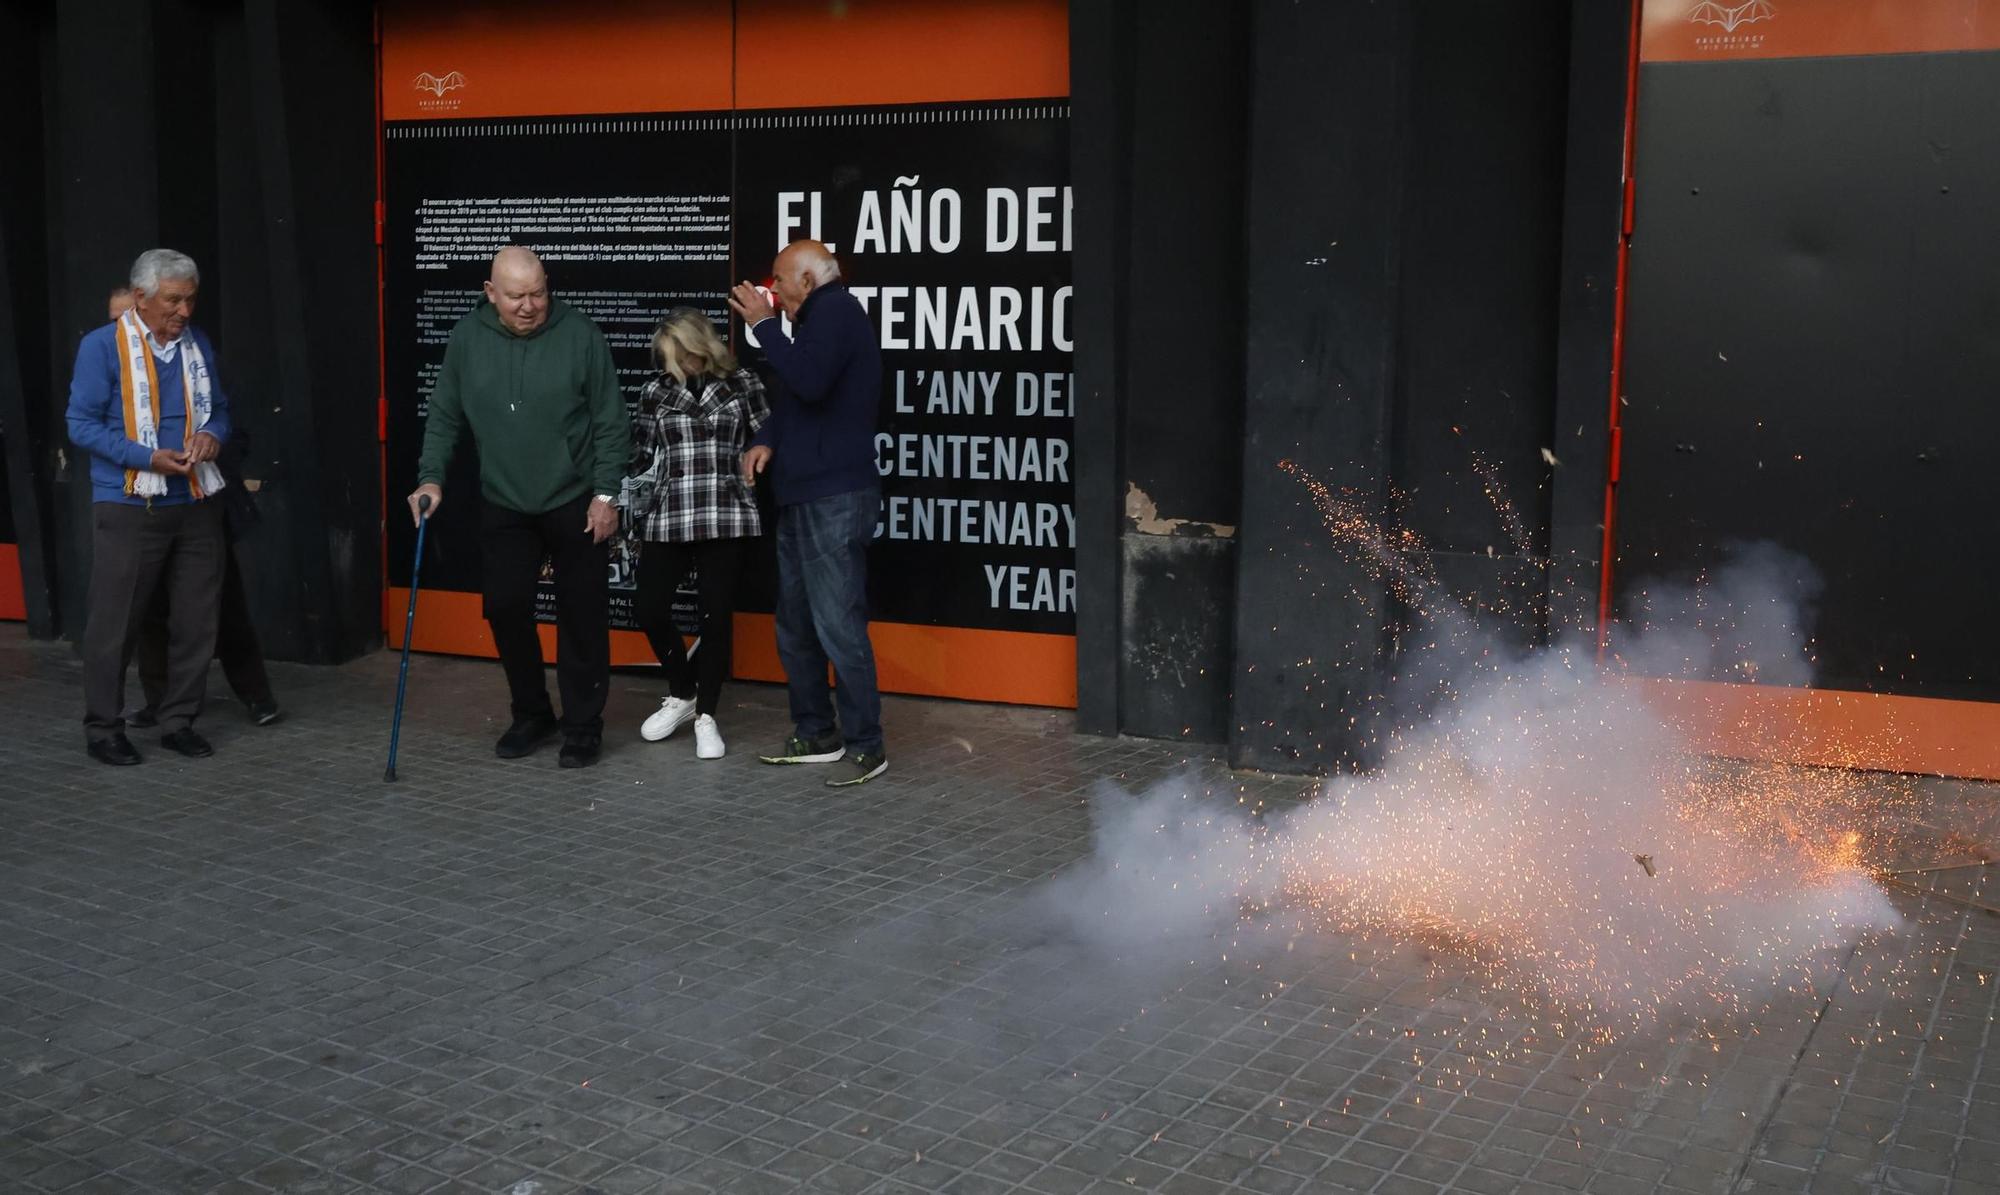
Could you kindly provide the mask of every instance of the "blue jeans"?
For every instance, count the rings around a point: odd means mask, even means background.
[[[878,522],[880,492],[872,488],[781,507],[778,523],[778,588],[775,617],[777,648],[787,675],[791,712],[797,736],[810,741],[836,730],[834,700],[838,700],[839,722],[849,753],[881,754],[884,749],[874,655],[867,631],[866,553]],[[831,661],[839,686],[830,693],[826,676]]]

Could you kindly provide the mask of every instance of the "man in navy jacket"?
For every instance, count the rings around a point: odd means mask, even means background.
[[[769,470],[779,508],[776,643],[787,674],[794,733],[780,749],[759,757],[771,764],[838,763],[829,787],[865,783],[887,769],[873,651],[867,632],[866,552],[878,520],[881,492],[874,445],[882,377],[876,327],[839,279],[839,264],[821,242],[802,239],[787,246],[774,261],[772,292],[794,327],[788,337],[770,301],[748,281],[735,286],[729,299],[779,379],[770,416],[742,458],[742,470],[748,485]],[[830,694],[826,677],[830,660],[839,686]]]

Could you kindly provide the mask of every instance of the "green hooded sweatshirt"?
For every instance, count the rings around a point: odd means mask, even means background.
[[[551,299],[547,320],[535,332],[519,337],[503,327],[492,304],[483,299],[453,330],[431,398],[419,468],[419,484],[442,484],[463,430],[470,428],[479,456],[482,493],[488,502],[523,513],[543,514],[587,493],[617,495],[632,449],[627,412],[607,343],[594,323],[559,300]]]

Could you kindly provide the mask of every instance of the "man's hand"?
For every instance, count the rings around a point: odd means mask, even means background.
[[[184,454],[189,466],[214,460],[219,454],[221,446],[219,440],[210,433],[198,431],[188,440]]]
[[[153,449],[148,470],[159,474],[186,477],[191,471],[191,466],[187,459],[186,454],[162,449]]]
[[[756,476],[764,471],[774,451],[768,446],[758,445],[750,448],[741,457],[741,475],[745,484],[751,486],[756,485]]]
[[[435,483],[427,483],[422,485],[408,496],[408,503],[412,516],[414,526],[420,526],[423,519],[435,515],[442,503],[442,487]],[[419,500],[424,497],[429,497],[429,510],[420,514]]]
[[[619,520],[618,511],[614,505],[594,496],[588,508],[585,528],[591,535],[593,543],[602,543],[616,532]]]
[[[733,287],[728,298],[729,305],[743,320],[746,326],[754,327],[758,323],[775,315],[776,311],[772,304],[754,284],[744,280]]]

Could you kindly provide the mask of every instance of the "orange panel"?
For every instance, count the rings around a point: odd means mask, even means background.
[[[1629,678],[1621,682],[1639,688],[1668,722],[1702,752],[1722,756],[2000,781],[2000,703],[1966,702],[1831,690]]]
[[[498,656],[482,611],[479,594],[455,591],[423,590],[419,597],[413,645],[415,651],[493,658]],[[635,631],[612,631],[612,661],[615,666],[656,663],[655,657],[643,635]],[[384,619],[389,649],[400,651],[409,590],[394,587],[385,594]],[[551,623],[538,626],[546,660],[554,661],[556,631]]]
[[[737,34],[738,106],[745,109],[912,103],[1055,97],[1069,95],[1068,4],[1063,0],[739,0]]]
[[[19,566],[18,544],[0,544],[0,620],[25,620],[27,616],[23,583]]]
[[[2000,49],[2000,4],[1990,0],[1645,0],[1641,52],[1644,61],[1707,61]]]
[[[1073,708],[1077,701],[1075,639],[1071,636],[875,622],[869,627],[877,658],[878,681],[883,691],[983,701]],[[413,650],[493,658],[496,654],[476,593],[425,590],[419,594]],[[776,654],[772,615],[737,613],[734,625],[734,675],[747,680],[782,681],[785,674]],[[642,634],[634,631],[612,632],[612,655],[614,665],[651,664],[656,660]],[[389,648],[400,651],[408,589],[390,589],[385,596],[384,616]],[[554,660],[554,627],[540,626],[545,657]]]
[[[732,15],[729,0],[602,0],[575,4],[490,0],[474,4],[385,0],[381,3],[383,116],[387,120],[440,119],[612,112],[726,110],[732,106]]]
[[[741,0],[734,15],[727,0],[610,0],[570,5],[499,0],[467,5],[384,0],[382,7],[383,116],[395,120],[908,103],[1063,96],[1068,94],[1067,3],[1058,0]]]

